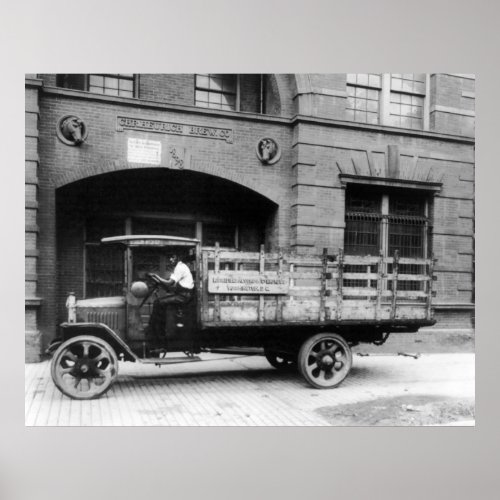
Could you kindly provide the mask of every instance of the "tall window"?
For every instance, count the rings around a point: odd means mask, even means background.
[[[346,210],[345,253],[359,255],[378,255],[381,250],[385,255],[392,256],[397,249],[400,257],[421,258],[427,256],[428,251],[427,234],[429,226],[427,202],[426,198],[422,196],[397,192],[383,193],[362,188],[348,187],[346,195]]]
[[[119,218],[97,218],[87,220],[86,227],[85,250],[85,293],[86,297],[99,297],[120,295],[123,293],[124,279],[124,262],[123,249],[115,245],[104,245],[100,243],[102,237],[119,235],[124,234],[124,220]]]
[[[202,244],[205,246],[214,246],[217,241],[221,247],[232,248],[236,248],[238,245],[238,236],[237,227],[234,225],[219,224],[211,223],[203,223],[203,229]]]
[[[233,74],[195,74],[195,106],[225,110],[236,110],[237,94],[237,76]]]
[[[392,257],[397,249],[400,257],[407,258],[427,258],[431,253],[430,242],[431,229],[428,214],[429,210],[427,197],[421,195],[396,191],[392,191],[388,193],[350,186],[347,190],[346,197],[346,205],[344,249],[346,254],[355,255],[369,255],[376,256],[381,253],[387,257]],[[419,274],[425,272],[425,266],[414,264],[400,264],[399,272],[405,274]],[[406,290],[421,290],[423,281],[406,280],[399,283],[399,288]],[[356,280],[348,280],[345,286],[363,286]],[[347,269],[347,272],[364,272],[352,265],[353,269]],[[392,264],[388,264],[387,272],[392,273]],[[374,279],[369,286],[376,287],[377,283]],[[389,288],[393,285],[390,281]]]
[[[362,123],[379,124],[412,129],[424,129],[425,114],[424,109],[426,93],[426,74],[347,74],[346,79],[347,84],[346,119]]]
[[[346,117],[350,120],[366,123],[375,124],[379,123],[379,107],[381,83],[381,76],[377,74],[347,74],[347,94]]]
[[[426,74],[390,74],[390,90],[389,125],[406,128],[419,129],[423,129],[423,115],[425,92],[425,86]]]
[[[133,74],[58,74],[56,80],[56,84],[61,87],[87,91],[101,94],[128,97],[134,97],[135,81]]]

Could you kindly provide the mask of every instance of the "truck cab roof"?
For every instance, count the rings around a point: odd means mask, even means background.
[[[165,235],[125,235],[121,236],[106,237],[101,239],[101,243],[119,243],[131,247],[160,247],[177,246],[194,247],[200,243],[200,240],[193,238],[189,238]]]

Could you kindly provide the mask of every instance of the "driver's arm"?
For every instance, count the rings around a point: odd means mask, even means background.
[[[166,280],[162,278],[156,274],[151,274],[150,277],[157,283],[161,286],[165,288],[168,288],[175,284],[175,280],[171,279]]]

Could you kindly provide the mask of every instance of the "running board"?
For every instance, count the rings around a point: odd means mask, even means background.
[[[180,357],[150,358],[138,359],[138,361],[144,364],[152,364],[159,365],[176,364],[194,362],[199,361],[203,361],[197,356],[187,357]]]
[[[202,351],[206,353],[224,354],[247,355],[264,355],[264,350],[261,348],[244,348],[231,347],[227,348],[203,349]]]

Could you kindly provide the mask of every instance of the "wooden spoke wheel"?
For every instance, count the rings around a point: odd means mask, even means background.
[[[275,368],[279,370],[285,370],[293,368],[296,366],[296,358],[288,354],[282,353],[276,351],[270,350],[266,348],[264,351],[265,356],[268,362]]]
[[[319,388],[332,388],[340,384],[348,374],[352,366],[352,353],[350,348],[346,341],[340,336],[336,334],[322,333],[313,336],[304,342],[299,352],[298,360],[300,372],[308,383],[314,387]]]
[[[115,352],[111,346],[105,341],[93,336],[77,336],[61,344],[54,354],[51,366],[51,375],[54,383],[62,393],[72,398],[81,400],[97,398],[107,391],[118,374],[118,360]]]

